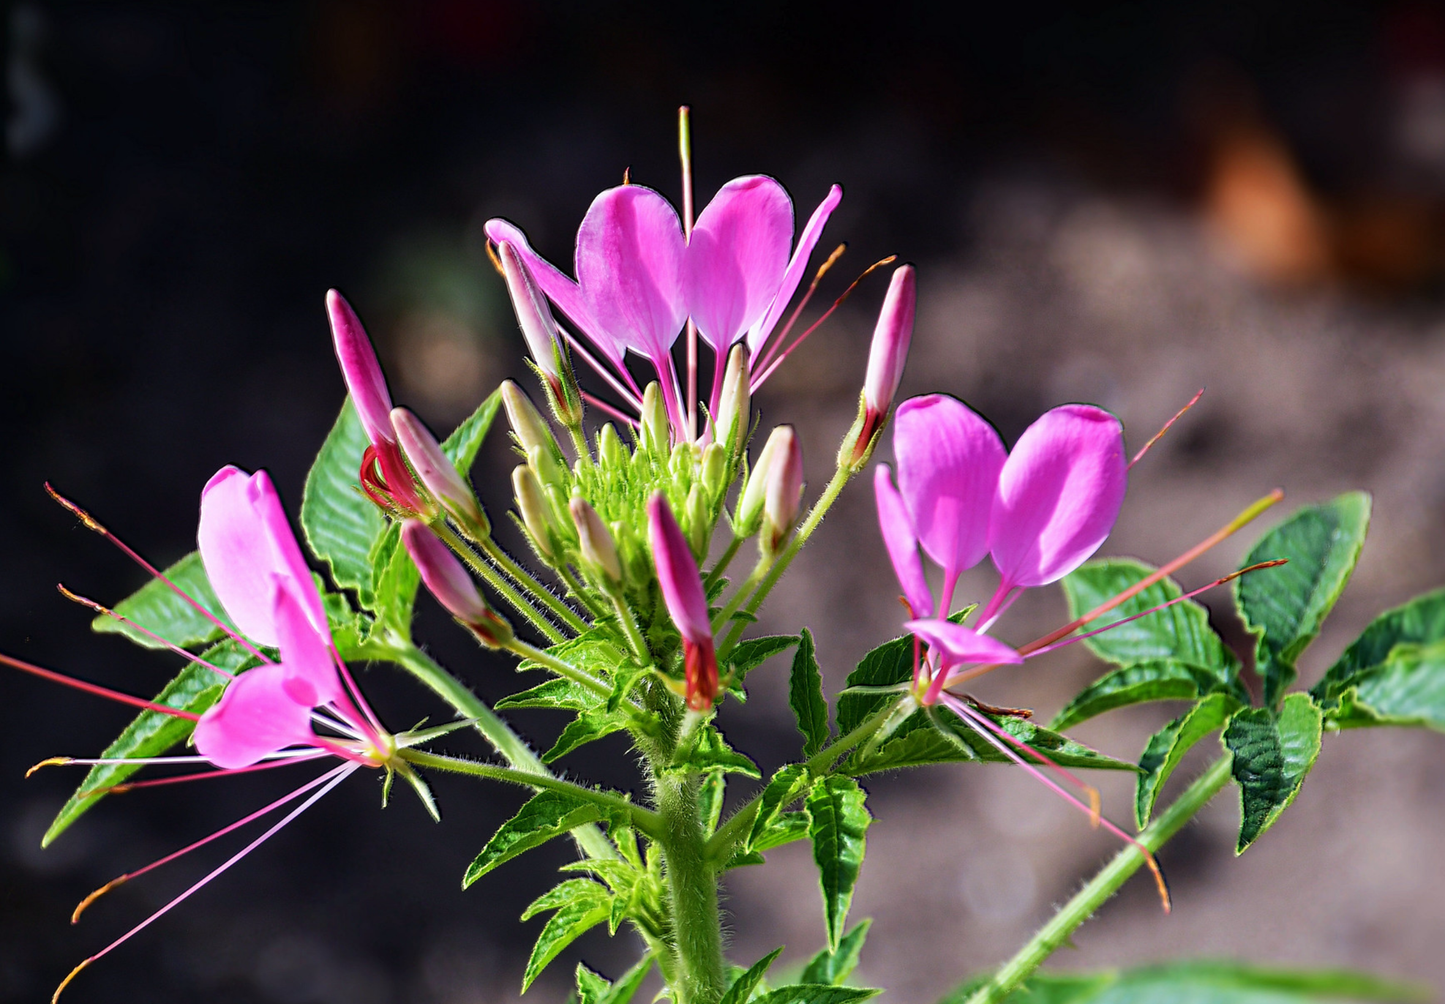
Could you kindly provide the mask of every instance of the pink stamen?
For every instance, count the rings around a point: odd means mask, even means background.
[[[162,907],[141,923],[101,950],[83,961],[70,972],[57,988],[52,997],[52,1004],[56,1002],[65,988],[80,972],[124,943],[223,873],[291,822],[353,772],[357,767],[343,764],[321,778],[330,781],[260,836],[204,877]]]
[[[65,597],[102,615],[110,617],[121,623],[131,627],[156,641],[172,652],[230,679],[236,679],[234,674],[210,662],[205,660],[127,617],[93,600],[72,592],[62,584],[57,584],[57,588]]]
[[[1165,434],[1176,421],[1180,418],[1201,398],[1206,388],[1202,388],[1173,416],[1164,425],[1136,454],[1128,465],[1128,469],[1132,469]]]
[[[767,347],[757,362],[752,368],[755,371],[764,367],[770,362],[778,347],[786,338],[800,314],[812,297],[821,280],[846,250],[847,246],[846,242],[839,245],[829,256],[817,271],[807,290],[776,337],[770,333],[767,340]]]
[[[1014,587],[1003,581],[980,617],[978,630],[981,634],[987,632],[1012,605],[1023,592],[1022,587]]]
[[[641,391],[636,389],[636,384],[625,367],[621,367],[621,372],[628,383],[633,387],[631,391],[623,384],[612,371],[597,360],[586,348],[580,340],[559,323],[557,328],[572,349],[632,407],[640,411],[641,407]]]
[[[36,676],[119,702],[144,709],[198,722],[200,715],[128,695],[102,686],[78,680],[5,655],[0,655],[0,662]]]
[[[607,402],[584,390],[581,392],[584,400],[593,406],[613,417],[628,424],[631,428],[638,428],[641,424],[637,419],[621,411]]]
[[[106,794],[118,794],[137,789],[162,786],[198,780],[215,778],[286,766],[328,756],[328,752],[317,751],[306,754],[277,760],[271,760],[241,768],[215,770],[169,777],[130,782],[93,789],[78,793],[78,797],[87,797]]]

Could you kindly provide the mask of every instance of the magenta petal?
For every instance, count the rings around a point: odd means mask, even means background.
[[[264,471],[251,475],[228,465],[211,478],[202,494],[198,542],[204,568],[218,598],[240,631],[262,645],[275,646],[280,641],[274,615],[274,577],[282,578],[316,629],[325,631],[327,623],[319,594],[271,481]]]
[[[1066,405],[1047,412],[1023,433],[1002,470],[991,519],[990,547],[995,563],[1007,584],[1023,587],[1043,585],[1061,579],[1091,556],[1112,530],[1127,488],[1127,467],[1121,423],[1107,411],[1088,405]]]
[[[330,635],[317,630],[283,578],[274,576],[273,619],[277,629],[280,663],[284,670],[284,685],[292,699],[309,707],[317,707],[341,699],[345,692],[332,655]]]
[[[511,245],[518,255],[526,264],[538,286],[611,362],[620,367],[624,348],[616,343],[599,325],[578,284],[535,252],[529,245],[523,232],[505,219],[492,219],[486,223],[484,229],[489,239],[498,244],[505,242]]]
[[[665,497],[659,493],[653,495],[647,505],[650,541],[661,590],[666,606],[684,639],[696,645],[713,642],[707,601],[696,561]]]
[[[387,385],[372,344],[359,319],[345,299],[334,289],[327,292],[326,304],[332,330],[335,350],[345,382],[369,440],[377,446],[393,441],[390,421],[391,401]]]
[[[761,175],[736,178],[723,186],[698,217],[685,252],[682,277],[687,308],[702,335],[720,355],[754,325],[758,323],[774,301],[784,277],[793,231],[792,200],[775,179]]]
[[[195,746],[201,755],[223,770],[251,766],[267,755],[293,745],[314,743],[315,737],[310,725],[311,707],[294,700],[287,691],[285,668],[268,664],[243,673],[229,685],[218,703],[203,714],[194,729]]]
[[[916,537],[902,498],[893,483],[891,473],[887,465],[879,465],[875,470],[875,492],[882,536],[900,585],[915,617],[929,618],[934,614],[933,598],[925,579]]]
[[[990,514],[1000,472],[1007,456],[998,434],[989,423],[959,401],[943,394],[911,398],[898,407],[895,420],[894,447],[898,470],[898,486],[915,531],[926,553],[951,577],[979,562],[988,553]]]
[[[807,269],[811,255],[831,214],[840,202],[843,194],[841,187],[835,184],[811,216],[798,239],[797,245],[785,271],[783,279],[774,299],[762,320],[753,326],[748,335],[748,347],[751,355],[755,358],[788,307]]]
[[[904,627],[943,653],[946,665],[996,663],[1015,664],[1023,662],[1023,657],[1011,647],[989,636],[962,625],[939,619],[922,619],[906,622]]]
[[[680,222],[674,209],[657,191],[638,185],[623,185],[600,193],[593,202],[579,228],[576,251],[576,270],[583,297],[599,328],[621,348],[629,348],[655,361],[664,358],[682,328],[687,312],[680,278],[685,245]]]

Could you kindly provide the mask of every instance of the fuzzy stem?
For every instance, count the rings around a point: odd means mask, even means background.
[[[443,521],[432,523],[432,528],[438,535],[463,561],[486,581],[493,589],[552,643],[560,643],[565,637],[493,567],[481,559],[452,528]]]
[[[735,534],[727,548],[709,572],[705,580],[705,588],[711,588],[723,574],[745,539]]]
[[[620,586],[608,590],[618,618],[619,625],[627,638],[635,656],[645,665],[652,664],[653,658]]]
[[[1016,955],[996,971],[992,978],[969,998],[967,1004],[998,1004],[1027,980],[1029,976],[1117,891],[1129,877],[1146,862],[1142,853],[1131,845],[1126,847],[1048,921]],[[1183,827],[1230,779],[1232,757],[1226,755],[1217,760],[1150,825],[1140,832],[1138,839],[1151,853],[1156,851]]]
[[[665,830],[660,842],[665,861],[674,935],[675,983],[671,988],[678,1004],[716,1004],[726,989],[717,877],[705,854],[706,840],[698,815],[696,778],[666,773],[657,782],[657,808]]]
[[[714,634],[720,632],[737,612],[742,603],[768,572],[772,566],[772,559],[766,555],[762,555],[750,575],[738,588],[714,620],[713,627]]]
[[[578,634],[587,629],[586,623],[558,597],[508,555],[492,538],[488,537],[479,543],[489,558],[523,588],[537,596],[552,613]]]
[[[553,672],[591,690],[599,696],[606,698],[611,697],[612,689],[609,685],[544,651],[519,639],[515,638],[504,646],[512,652],[541,665]]]

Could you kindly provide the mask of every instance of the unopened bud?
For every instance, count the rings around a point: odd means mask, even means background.
[[[528,453],[528,462],[543,486],[559,490],[565,488],[568,482],[565,469],[554,454],[542,446],[534,446]]]
[[[622,571],[614,541],[600,517],[592,506],[580,497],[572,497],[569,507],[577,531],[582,558],[614,585],[622,581]]]
[[[525,392],[514,381],[508,380],[501,384],[502,401],[515,437],[524,454],[530,456],[534,449],[540,448],[560,463],[561,453],[548,425]]]
[[[391,422],[400,446],[416,477],[447,513],[470,530],[483,537],[490,532],[490,524],[473,491],[441,448],[434,436],[416,416],[405,408],[395,408],[391,413]]]
[[[665,455],[671,443],[671,424],[659,383],[652,381],[644,390],[641,411],[641,425],[643,448],[660,455]]]
[[[735,529],[739,536],[746,537],[757,531],[762,522],[768,472],[781,440],[792,436],[791,427],[779,426],[773,430],[750,470],[735,512]]]
[[[665,498],[659,492],[648,501],[649,537],[660,588],[666,606],[683,639],[686,697],[688,706],[695,711],[708,711],[716,699],[719,689],[718,670],[706,596],[699,571],[689,544],[673,516]]]
[[[597,441],[599,464],[604,468],[620,471],[626,468],[630,457],[613,424],[607,422],[598,432]]]
[[[428,590],[449,613],[490,647],[499,647],[511,641],[513,634],[510,624],[488,606],[465,567],[444,543],[421,520],[409,519],[404,521],[401,532],[404,544]]]
[[[559,423],[568,428],[579,428],[582,417],[582,403],[580,390],[547,302],[530,270],[511,244],[503,240],[498,246],[498,254],[519,325],[538,371],[548,391],[549,402]]]
[[[914,324],[916,301],[916,274],[912,265],[906,265],[895,270],[876,325],[871,345],[859,416],[840,450],[839,462],[856,470],[866,463],[877,437],[884,427],[903,373]]]
[[[517,508],[539,554],[544,561],[552,562],[556,560],[553,545],[553,531],[548,507],[541,486],[531,468],[526,465],[520,465],[513,470],[513,483]]]
[[[728,449],[722,444],[714,442],[703,449],[701,469],[701,479],[711,497],[715,499],[726,490],[728,477]]]
[[[716,422],[715,440],[726,445],[731,456],[737,456],[744,446],[751,419],[750,384],[748,349],[745,342],[739,342],[734,347],[728,359]]]
[[[712,529],[707,498],[702,484],[694,484],[689,492],[684,505],[684,515],[689,543],[694,555],[700,559],[706,556]]]
[[[776,552],[790,535],[799,515],[803,486],[803,465],[800,446],[792,426],[777,427],[773,435],[779,439],[765,475],[764,516],[760,544],[766,553]]]

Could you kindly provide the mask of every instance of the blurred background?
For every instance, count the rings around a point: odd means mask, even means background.
[[[1445,19],[1436,3],[999,4],[988,10],[737,2],[724,14],[679,5],[337,0],[298,4],[10,2],[3,10],[8,105],[0,200],[0,412],[7,435],[0,472],[0,649],[135,693],[158,691],[178,662],[87,631],[88,615],[55,594],[55,581],[111,603],[143,584],[142,572],[44,497],[48,478],[160,565],[192,549],[199,488],[222,463],[269,469],[290,505],[343,397],[322,305],[330,285],[348,294],[376,339],[396,396],[444,432],[505,376],[524,378],[519,337],[481,243],[481,221],[506,215],[553,261],[569,263],[574,229],[595,193],[630,176],[677,198],[676,105],[692,104],[699,206],[729,177],[764,171],[784,181],[806,215],[834,181],[847,193],[820,247],[851,246],[818,298],[823,305],[870,262],[892,252],[919,264],[920,312],[904,392],[954,392],[991,417],[1010,442],[1048,405],[1093,400],[1120,414],[1137,446],[1201,386],[1204,399],[1137,469],[1110,552],[1166,561],[1278,484],[1297,505],[1360,486],[1375,492],[1375,527],[1353,583],[1302,669],[1307,686],[1373,614],[1445,579]],[[468,781],[436,780],[446,821],[435,827],[405,791],[383,812],[374,782],[357,777],[215,884],[77,980],[68,1000],[466,1004],[514,1000],[537,921],[515,922],[569,854],[560,840],[461,892],[461,871],[522,795]],[[1232,852],[1238,807],[1225,794],[1163,852],[1177,909],[1164,919],[1148,881],[1134,880],[1053,964],[1085,968],[1182,955],[1351,966],[1443,987],[1445,737],[1419,731],[1328,736],[1320,763],[1290,813],[1238,862]],[[858,977],[903,1004],[924,1004],[1008,953],[1116,847],[1019,771],[947,766],[872,779],[870,849],[852,914],[876,918]],[[168,900],[225,855],[206,851],[113,893],[72,930],[68,911],[87,892],[287,791],[285,778],[241,778],[111,798],[43,853],[38,836],[81,775],[57,769],[21,781],[26,766],[50,754],[95,755],[131,716],[106,702],[15,674],[0,679],[0,1002],[43,1000],[69,968]],[[813,628],[832,690],[864,651],[897,633],[898,612],[866,485],[853,486],[775,597],[762,630]],[[875,277],[782,368],[761,399],[765,423],[796,423],[815,491],[852,416],[884,276]],[[809,850],[799,843],[728,879],[733,957],[746,965],[782,941],[788,962],[805,960],[823,941]],[[723,714],[731,738],[770,768],[796,752],[780,660],[752,676],[752,700]],[[1052,714],[1099,667],[1072,649],[988,679],[979,696]],[[478,652],[424,597],[417,630],[437,655],[493,699],[519,686],[506,664]],[[638,946],[593,932],[550,967],[531,999],[562,1000],[578,959],[616,977]],[[1080,739],[1130,759],[1173,709],[1149,705],[1080,726]],[[443,711],[389,667],[370,668],[361,685],[395,728]],[[1020,601],[999,632],[1018,644],[1061,620],[1062,599],[1044,592]],[[507,508],[506,443],[494,432],[475,479],[494,516]],[[597,744],[564,764],[596,780],[629,785],[620,747]],[[1181,576],[1198,585],[1236,566],[1251,530]],[[537,744],[549,744],[563,722],[541,711],[511,717]],[[1130,779],[1102,777],[1107,811],[1130,818]],[[1204,596],[1228,639],[1242,640],[1226,594]],[[994,583],[981,571],[959,595],[987,596]]]

